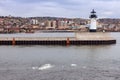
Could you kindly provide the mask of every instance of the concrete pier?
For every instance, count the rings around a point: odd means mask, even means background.
[[[89,33],[75,33],[75,37],[0,37],[0,45],[100,45],[115,44],[116,42],[116,40],[112,37],[111,37],[109,33],[91,33],[87,32]]]
[[[97,32],[95,33],[85,32],[87,33],[83,32],[78,32],[80,33],[76,33],[76,35],[75,35],[78,41],[79,40],[115,40],[111,35],[110,33]]]

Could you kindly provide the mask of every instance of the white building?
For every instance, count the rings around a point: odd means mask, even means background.
[[[32,19],[31,22],[31,24],[39,24],[38,20],[34,19]]]

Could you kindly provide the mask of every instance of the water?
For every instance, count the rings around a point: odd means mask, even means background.
[[[120,55],[119,51],[120,47],[120,36],[119,38],[120,33],[111,33],[113,37],[115,37],[117,40],[117,44],[111,45],[90,46],[0,46],[0,80],[120,80]],[[68,34],[63,33],[62,34],[58,33],[57,32],[57,35],[61,36],[64,34],[64,36],[74,36],[74,33],[66,33]],[[52,33],[48,35],[51,36],[55,36],[56,34],[53,34]],[[44,34],[42,33],[43,35],[41,36],[44,36]],[[45,35],[47,34],[49,33],[45,33]]]

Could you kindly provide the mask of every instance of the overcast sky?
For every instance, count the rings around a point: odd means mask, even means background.
[[[120,0],[0,0],[0,16],[5,16],[9,15],[16,16],[26,17],[33,16],[47,16],[56,17],[60,17],[77,18],[75,17],[80,18],[88,18],[91,10],[94,9],[95,9],[99,18],[120,18]]]

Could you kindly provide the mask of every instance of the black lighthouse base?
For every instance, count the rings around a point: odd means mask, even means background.
[[[91,29],[88,31],[92,32],[96,32],[96,29]]]

